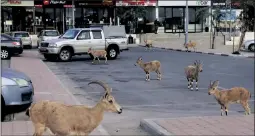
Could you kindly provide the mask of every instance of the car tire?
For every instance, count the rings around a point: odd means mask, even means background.
[[[1,51],[1,59],[4,59],[2,60],[6,59],[10,59],[11,55],[10,51],[8,49],[4,48],[2,48]]]
[[[32,49],[32,45],[28,45],[28,49]]]
[[[5,110],[5,103],[3,97],[1,97],[1,122],[3,122],[5,118],[6,115]]]
[[[118,54],[117,48],[115,47],[110,47],[109,49],[108,47],[107,54],[107,58],[111,60],[113,60],[117,58]]]
[[[37,41],[37,48],[39,48],[39,43]]]
[[[250,44],[248,48],[249,51],[255,52],[255,44]]]
[[[60,61],[66,62],[71,60],[72,56],[72,53],[70,49],[68,48],[65,48],[61,49],[61,50],[59,54],[59,57]]]
[[[53,61],[57,60],[57,55],[48,54],[44,54],[44,58],[49,61]]]

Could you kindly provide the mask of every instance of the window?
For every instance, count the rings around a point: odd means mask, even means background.
[[[72,39],[76,37],[76,36],[79,32],[79,30],[71,29],[70,29],[66,31],[62,37],[61,35],[61,38],[66,39]]]
[[[172,8],[166,8],[165,10],[166,18],[172,18]]]
[[[56,31],[45,31],[44,36],[58,36],[60,34]]]
[[[16,33],[15,32],[14,37],[29,37],[29,34],[27,33]]]
[[[99,30],[94,30],[92,31],[93,37],[93,39],[102,39],[101,31]]]
[[[80,40],[84,40],[91,39],[90,35],[90,31],[82,31],[79,35],[77,39]]]

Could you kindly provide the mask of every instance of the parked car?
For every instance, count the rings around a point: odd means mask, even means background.
[[[1,59],[9,59],[12,55],[17,54],[21,54],[23,51],[23,47],[21,43],[21,40],[19,39],[15,39],[12,37],[6,34],[1,34]]]
[[[10,68],[3,68],[2,70],[1,81],[2,79],[1,92],[1,120],[3,121],[5,116],[9,114],[23,111],[28,108],[33,101],[34,89],[31,79],[23,73],[12,69]]]
[[[255,52],[255,39],[251,40],[247,40],[243,42],[243,46],[242,46],[244,50],[248,50],[254,52]]]
[[[28,32],[24,31],[13,31],[15,32],[10,32],[9,35],[10,35],[16,39],[21,39],[21,40],[23,47],[28,47],[30,50],[32,47],[32,41],[31,37]]]
[[[60,33],[56,30],[43,30],[36,36],[38,37],[37,44],[37,49],[39,47],[42,41],[50,40],[54,39],[58,39],[60,35]]]
[[[113,26],[111,27],[107,26],[107,28],[76,28],[67,30],[60,38],[41,42],[41,44],[39,48],[39,52],[44,55],[45,59],[50,60],[56,59],[60,59],[62,61],[67,61],[71,60],[72,56],[77,55],[88,54],[87,52],[90,47],[94,50],[104,50],[106,49],[108,57],[108,59],[116,59],[120,51],[126,50],[128,49],[127,44],[127,40],[125,30],[123,26],[119,29],[116,28],[116,32],[114,32],[115,27],[120,27],[118,26]],[[94,56],[89,55],[92,57]]]

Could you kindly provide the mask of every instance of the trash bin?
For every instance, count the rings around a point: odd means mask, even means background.
[[[129,34],[128,40],[128,44],[133,44],[134,42],[134,38],[130,35]]]
[[[209,27],[205,27],[205,32],[209,32]]]

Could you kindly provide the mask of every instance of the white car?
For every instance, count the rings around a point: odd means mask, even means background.
[[[38,37],[37,44],[37,48],[40,46],[42,41],[50,40],[54,39],[58,39],[60,35],[58,31],[56,30],[43,30],[36,36]]]
[[[242,46],[244,50],[248,50],[254,52],[255,50],[255,39],[251,40],[247,40],[243,42],[243,46]]]

